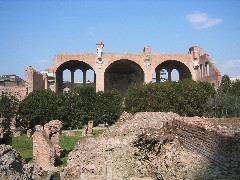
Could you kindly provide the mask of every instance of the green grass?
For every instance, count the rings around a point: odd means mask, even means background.
[[[18,137],[13,137],[12,140],[12,145],[21,155],[27,162],[31,160],[32,158],[32,139],[26,136],[27,135],[23,135]]]
[[[56,162],[56,166],[65,166],[67,161],[67,157],[69,153],[75,146],[76,142],[84,138],[89,138],[87,137],[83,137],[81,131],[74,131],[75,136],[66,136],[65,134],[61,134],[60,137],[60,143],[59,141],[61,148],[61,155],[60,159]],[[23,135],[18,137],[14,137],[13,136],[11,145],[17,150],[24,159],[28,162],[32,160],[32,139],[26,136],[27,135]],[[96,137],[100,135],[104,130],[102,129],[95,129],[97,130],[93,130],[93,137]]]

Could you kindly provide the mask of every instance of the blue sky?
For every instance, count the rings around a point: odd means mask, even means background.
[[[52,62],[54,55],[60,52],[95,52],[95,45],[98,40],[103,40],[105,44],[104,51],[109,52],[141,52],[145,45],[150,45],[153,52],[164,53],[187,53],[189,47],[194,44],[201,46],[210,56],[215,62],[222,74],[227,74],[231,76],[235,76],[240,75],[240,1],[236,0],[200,0],[196,1],[188,0],[118,0],[58,0],[0,0],[0,74],[16,74],[24,78],[24,70],[26,66],[31,65],[35,68],[41,70],[48,68]]]

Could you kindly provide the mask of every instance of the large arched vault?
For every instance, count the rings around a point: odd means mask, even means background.
[[[105,71],[104,76],[104,83],[105,91],[113,89],[116,89],[122,92],[126,91],[129,85],[135,83],[143,83],[144,81],[144,72],[140,66],[136,63],[130,60],[124,59],[120,59],[122,60],[118,60],[109,65]]]

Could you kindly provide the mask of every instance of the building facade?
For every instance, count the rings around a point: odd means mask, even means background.
[[[160,82],[162,73],[164,71],[168,81],[172,81],[172,74],[173,70],[178,71],[178,80],[187,79],[191,79],[197,81],[207,81],[212,84],[215,88],[219,87],[221,80],[221,74],[208,54],[204,53],[202,48],[195,46],[190,47],[186,54],[170,54],[152,53],[150,46],[145,46],[142,52],[138,53],[110,53],[104,51],[104,43],[101,41],[96,44],[96,53],[71,53],[57,54],[54,59],[52,65],[45,71],[41,73],[33,69],[31,66],[26,68],[25,72],[26,76],[26,81],[25,86],[27,94],[37,89],[51,89],[56,92],[62,93],[66,87],[70,89],[74,88],[76,86],[76,82],[74,82],[76,70],[81,70],[82,74],[82,82],[79,86],[84,86],[90,84],[95,86],[97,91],[107,91],[113,89],[117,89],[125,92],[129,85],[133,83],[141,83]],[[67,83],[63,81],[63,74],[65,70],[69,70],[71,73],[71,80]],[[93,78],[92,82],[87,81],[87,73],[89,70],[93,72]]]

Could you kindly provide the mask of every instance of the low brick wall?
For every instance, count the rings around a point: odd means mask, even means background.
[[[28,93],[28,89],[26,85],[23,85],[19,86],[0,86],[0,95],[2,92],[10,94],[14,96],[20,100],[22,100],[26,97]]]
[[[221,169],[221,174],[233,179],[240,177],[240,119],[208,119],[196,117],[191,118],[189,117],[184,117],[173,120],[175,125],[176,125],[177,133],[180,142],[188,149],[197,152],[206,157],[220,169]]]

